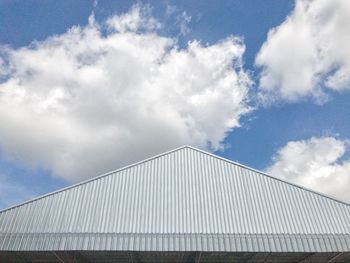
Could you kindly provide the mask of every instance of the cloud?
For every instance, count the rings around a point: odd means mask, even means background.
[[[242,68],[242,57],[245,47],[239,38],[229,37],[207,46],[193,39],[185,48],[178,48],[176,39],[159,35],[156,30],[162,25],[150,14],[148,7],[136,5],[127,13],[110,17],[105,24],[96,22],[92,15],[86,27],[72,27],[67,32],[21,48],[1,47],[0,80],[0,147],[9,159],[34,167],[49,169],[54,175],[70,181],[75,181],[94,176],[180,145],[188,144],[212,150],[220,149],[227,133],[240,125],[240,118],[250,110],[247,104],[249,88],[251,84],[248,74]]]
[[[298,184],[326,194],[350,203],[350,159],[344,158],[349,142],[330,137],[321,137],[317,138],[313,137],[307,140],[291,141],[279,150],[273,159],[273,164],[265,170],[267,173],[272,175]]]
[[[350,36],[350,2],[346,0],[317,0],[313,1],[303,0],[296,0],[294,9],[282,24],[270,30],[266,41],[262,46],[256,57],[256,65],[262,68],[260,79],[260,97],[266,102],[281,100],[293,102],[309,97],[313,98],[316,103],[324,103],[328,98],[327,91],[333,90],[338,92],[350,89]]]

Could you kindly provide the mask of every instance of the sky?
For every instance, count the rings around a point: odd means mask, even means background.
[[[350,50],[350,4],[349,0],[279,1],[273,0],[217,1],[64,1],[20,1],[0,0],[0,209],[93,177],[183,145],[191,145],[260,170],[278,178],[301,185],[350,204]]]

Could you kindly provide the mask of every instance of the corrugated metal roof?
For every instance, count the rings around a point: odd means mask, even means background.
[[[124,250],[147,251],[250,251],[273,252],[307,252],[350,251],[350,205],[272,177],[255,170],[191,147],[187,146],[180,148],[44,196],[0,212],[0,250]]]

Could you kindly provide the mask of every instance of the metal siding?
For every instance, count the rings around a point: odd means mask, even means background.
[[[285,252],[317,252],[350,251],[350,206],[322,195],[268,176],[254,170],[190,147],[184,147],[111,173],[0,212],[0,250],[117,250],[180,251],[236,251]]]

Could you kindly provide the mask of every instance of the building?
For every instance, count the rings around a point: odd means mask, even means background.
[[[350,262],[350,205],[296,185],[275,178],[253,169],[191,147],[185,146],[78,184],[63,189],[10,208],[0,211],[0,262],[216,262]]]

